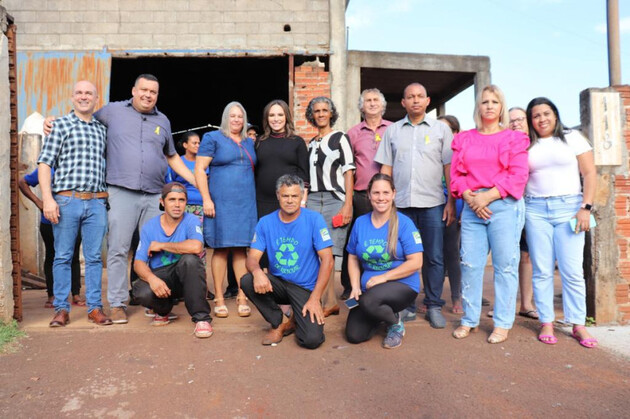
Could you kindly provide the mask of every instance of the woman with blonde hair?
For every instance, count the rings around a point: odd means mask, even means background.
[[[211,269],[215,286],[215,316],[221,318],[228,317],[228,310],[224,302],[222,285],[226,274],[228,254],[232,251],[234,272],[238,283],[247,272],[245,264],[246,258],[246,251],[252,240],[256,223],[256,208],[254,174],[256,161],[253,141],[247,135],[247,115],[242,105],[238,102],[231,102],[224,108],[220,130],[204,134],[196,159],[195,170],[195,179],[203,200],[204,223],[203,228],[204,238],[208,246],[214,249],[211,261]],[[239,317],[248,317],[251,311],[244,293],[239,287],[237,301]],[[210,166],[209,176],[205,171]]]
[[[494,329],[488,339],[488,343],[499,343],[505,341],[514,322],[516,298],[518,283],[519,241],[524,222],[524,205],[522,197],[528,175],[527,157],[528,137],[523,133],[507,129],[508,121],[508,111],[502,91],[497,86],[489,85],[484,88],[478,97],[474,113],[476,128],[456,134],[452,144],[453,154],[451,166],[451,192],[457,198],[462,197],[465,201],[461,224],[461,250],[462,294],[464,313],[460,325],[453,333],[454,338],[461,339],[477,328],[480,318],[483,287],[483,278],[488,252],[492,250],[492,262],[494,273],[495,304],[494,309]]]

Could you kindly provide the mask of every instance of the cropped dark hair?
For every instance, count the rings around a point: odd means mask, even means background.
[[[304,192],[305,187],[304,182],[299,176],[291,174],[286,174],[279,177],[276,182],[276,192],[278,192],[281,187],[285,186],[289,187],[297,185],[299,186],[302,193]]]
[[[333,102],[329,97],[320,96],[311,100],[308,105],[305,112],[305,116],[307,120],[311,125],[315,127],[317,126],[313,115],[313,108],[315,104],[320,103],[326,103],[328,106],[331,113],[330,124],[332,128],[339,117],[339,114]]]
[[[459,133],[461,129],[460,124],[458,120],[455,116],[451,115],[442,115],[437,118],[438,120],[442,120],[446,121],[447,124],[453,133],[454,134]]]
[[[540,137],[539,135],[533,127],[532,120],[532,112],[534,107],[540,105],[547,105],[550,107],[556,118],[556,125],[551,136],[561,139],[566,144],[565,131],[568,132],[567,128],[562,124],[560,117],[559,112],[555,104],[549,99],[545,97],[538,97],[531,100],[528,105],[526,111],[526,115],[529,128],[530,148],[537,142]]]
[[[145,74],[140,74],[136,79],[134,83],[134,85],[135,87],[138,83],[140,79],[143,79],[156,82],[159,84],[159,82],[156,76],[152,75],[153,74],[143,73]]]

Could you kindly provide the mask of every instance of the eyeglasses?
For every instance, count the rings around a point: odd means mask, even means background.
[[[524,117],[519,117],[521,118],[516,118],[509,121],[509,124],[513,125],[516,124],[520,124],[524,122],[526,118]]]

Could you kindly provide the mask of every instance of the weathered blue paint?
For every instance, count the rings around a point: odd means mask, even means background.
[[[58,52],[17,52],[18,103],[18,129],[20,129],[25,119],[35,111],[45,116],[51,115],[56,116],[64,115],[70,111],[72,89],[75,83],[80,80],[88,80],[96,85],[99,96],[97,109],[109,101],[109,95],[111,64],[111,54],[105,51],[76,52],[68,51]]]

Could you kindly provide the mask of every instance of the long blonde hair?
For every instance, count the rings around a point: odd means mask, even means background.
[[[396,258],[399,225],[398,220],[397,209],[394,201],[392,199],[392,207],[390,211],[387,239],[387,250],[392,259]],[[376,173],[371,179],[368,185],[368,193],[371,193],[374,182],[383,180],[389,183],[392,191],[396,191],[392,177],[386,174],[380,173]]]

